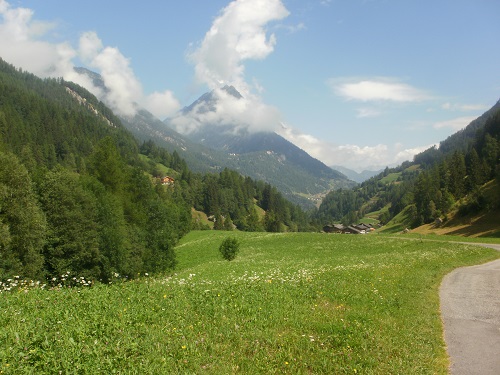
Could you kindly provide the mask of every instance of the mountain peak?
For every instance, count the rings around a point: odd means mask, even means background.
[[[216,103],[218,102],[219,98],[215,90],[205,93],[190,105],[186,107],[184,107],[181,113],[186,114],[196,109],[196,113],[204,113],[216,110]],[[237,99],[242,99],[243,97],[240,93],[234,86],[230,85],[224,85],[220,90]]]
[[[232,96],[238,99],[244,98],[243,97],[237,89],[233,86],[226,85],[220,90],[223,90]]]

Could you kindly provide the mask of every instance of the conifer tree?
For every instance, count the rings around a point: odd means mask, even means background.
[[[0,242],[0,277],[4,277],[17,275],[29,278],[40,278],[43,274],[43,259],[42,252],[46,230],[46,221],[32,188],[32,183],[27,170],[14,155],[0,152],[0,232],[3,238]]]

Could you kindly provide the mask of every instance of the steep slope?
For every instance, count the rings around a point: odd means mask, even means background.
[[[246,176],[272,184],[290,200],[306,208],[311,208],[317,203],[317,199],[333,189],[354,186],[354,182],[349,180],[342,174],[333,170],[275,133],[270,132],[250,133],[231,125],[214,127],[213,124],[204,124],[196,131],[186,135],[178,133],[171,124],[171,119],[167,119],[163,122],[145,109],[137,107],[136,115],[132,116],[119,116],[122,124],[139,139],[145,141],[151,140],[171,152],[176,152],[184,159],[191,170],[202,173],[222,171],[225,167],[235,170]],[[205,114],[216,110],[218,99],[213,91],[205,94],[180,112],[178,116],[188,116],[194,113]],[[105,91],[106,87],[102,79],[98,74],[84,68],[76,68],[77,73],[88,75],[95,85]],[[237,99],[244,98],[233,86],[227,86],[222,89],[229,95]]]
[[[251,132],[248,128],[237,123],[221,124],[199,121],[196,128],[185,136],[192,141],[218,151],[223,152],[228,156],[228,165],[243,174],[255,178],[261,179],[274,185],[287,195],[288,199],[305,202],[303,197],[309,197],[309,204],[313,203],[310,197],[323,194],[333,189],[351,187],[355,184],[341,173],[330,168],[320,161],[314,158],[298,147],[274,132]],[[216,113],[219,99],[215,91],[203,95],[193,103],[182,110],[181,114],[197,120],[201,117],[208,118],[207,113]],[[220,89],[237,100],[244,100],[243,96],[232,86],[226,86]],[[169,126],[171,120],[167,119],[165,123]]]
[[[125,127],[138,139],[142,141],[152,140],[160,146],[171,152],[176,151],[186,162],[192,171],[202,173],[220,170],[225,166],[226,155],[215,151],[191,141],[171,128],[167,126],[150,112],[138,106],[135,115],[131,116],[118,116]],[[100,75],[85,68],[78,67],[74,70],[80,74],[86,75],[91,78],[94,85],[104,91],[108,90]]]
[[[463,129],[453,134],[446,139],[441,141],[438,148],[431,148],[415,156],[415,162],[419,164],[431,164],[439,159],[456,151],[467,152],[472,145],[477,140],[478,132],[484,129],[486,122],[500,110],[500,101],[500,100],[487,111],[469,124]]]
[[[51,279],[62,275],[66,285],[75,285],[76,276],[87,282],[109,281],[116,273],[131,278],[143,272],[163,272],[175,266],[174,244],[190,229],[190,208],[181,195],[174,198],[159,190],[150,176],[149,164],[142,160],[134,137],[123,126],[114,113],[88,91],[76,84],[59,79],[41,79],[32,74],[18,70],[0,59],[0,281],[15,276],[35,280]]]
[[[467,222],[476,228],[460,229],[461,234],[479,233],[478,224],[482,223],[478,218],[493,218],[498,216],[500,197],[500,190],[485,188],[489,186],[497,186],[500,178],[500,101],[464,129],[442,141],[439,148],[431,148],[416,156],[413,162],[406,162],[396,168],[388,169],[352,190],[328,194],[320,205],[316,219],[323,223],[338,221],[353,222],[368,216],[377,218],[384,224],[388,223],[392,230],[410,227],[417,227],[423,224],[441,223],[450,220],[452,228],[458,222]],[[496,222],[488,229],[488,233],[500,233],[500,225]],[[494,191],[496,196],[491,195],[490,191]]]

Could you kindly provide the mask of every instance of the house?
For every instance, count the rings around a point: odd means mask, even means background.
[[[162,177],[161,180],[162,185],[173,185],[175,181],[175,179],[169,176],[164,176],[166,177]]]
[[[349,226],[345,228],[342,233],[349,234],[364,234],[365,232],[358,229],[352,226]]]
[[[341,224],[334,224],[332,225],[327,225],[323,227],[323,231],[326,233],[342,233],[342,231],[346,228]]]
[[[362,224],[354,225],[352,226],[357,229],[358,229],[358,230],[363,232],[364,231],[365,233],[370,231],[371,229],[372,228],[366,225],[361,223]]]
[[[334,228],[333,225],[326,225],[323,227],[323,231],[326,233],[332,233],[334,232]]]

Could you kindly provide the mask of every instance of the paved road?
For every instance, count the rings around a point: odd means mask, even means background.
[[[450,370],[452,375],[472,375],[476,374],[487,375],[500,375],[500,259],[492,262],[481,265],[456,269],[444,277],[440,289],[441,313],[444,325],[445,339],[451,362]],[[480,244],[485,246],[500,250],[500,245]]]

